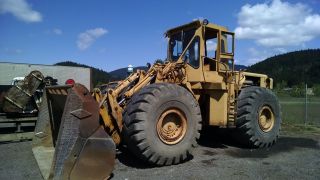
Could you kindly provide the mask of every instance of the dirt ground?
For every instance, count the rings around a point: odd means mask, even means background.
[[[229,138],[227,133],[216,133],[206,132],[201,138],[199,142],[199,147],[195,150],[193,158],[182,164],[164,167],[152,167],[140,161],[125,150],[117,153],[116,165],[112,179],[124,179],[128,180],[137,179],[319,179],[320,175],[320,134],[308,134],[282,133],[276,145],[267,150],[248,149],[240,147]],[[32,154],[30,140],[24,142],[0,144],[0,158],[1,162],[0,169],[0,179],[4,180],[9,179],[33,179],[31,180],[42,179]]]

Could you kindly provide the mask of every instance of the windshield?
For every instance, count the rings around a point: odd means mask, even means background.
[[[190,29],[192,30],[185,31],[181,31],[171,35],[170,38],[169,42],[169,46],[168,59],[173,61],[177,61],[186,47],[187,46],[194,35],[195,31],[195,29]]]

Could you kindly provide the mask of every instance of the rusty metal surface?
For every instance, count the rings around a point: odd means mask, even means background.
[[[115,145],[112,140],[99,124],[99,105],[84,86],[76,83],[73,87],[69,86],[60,86],[47,88],[45,97],[48,105],[44,105],[42,110],[39,115],[39,125],[37,125],[33,145],[33,151],[36,158],[42,174],[45,179],[70,179],[72,174],[75,178],[80,172],[88,174],[96,169],[100,169],[94,176],[107,177],[113,169],[115,157]],[[88,158],[94,160],[101,159],[105,162],[97,161],[95,166],[91,164],[85,164],[82,162]],[[64,91],[68,92],[66,97]]]
[[[36,108],[37,107],[34,107],[30,109],[27,106],[29,102],[30,105],[30,101],[33,95],[36,91],[43,81],[43,75],[38,71],[33,71],[28,75],[26,76],[24,80],[15,85],[11,88],[9,90],[5,96],[4,99],[5,99],[3,107],[3,111],[6,112],[21,112],[27,110],[32,110]]]
[[[51,121],[52,119],[49,108],[51,107],[51,104],[49,100],[50,96],[45,88],[44,92],[42,105],[41,105],[37,121],[37,124],[35,128],[35,135],[33,138],[32,144],[32,148],[33,154],[36,160],[42,176],[44,179],[48,179],[50,174],[54,152],[53,134]],[[49,96],[48,98],[46,97]]]
[[[91,137],[87,139],[83,148],[72,170],[70,176],[69,174],[70,179],[80,180],[83,179],[105,179],[109,177],[112,171],[115,164],[115,145],[113,141],[109,136],[104,130],[101,126]]]
[[[160,139],[160,140],[166,144],[173,145],[179,143],[184,137],[186,133],[187,129],[187,118],[184,113],[184,112],[179,109],[175,108],[171,108],[164,111],[159,118],[157,124],[157,132]]]
[[[0,85],[0,113],[3,113],[3,110],[4,98],[9,89],[12,88],[12,85]]]

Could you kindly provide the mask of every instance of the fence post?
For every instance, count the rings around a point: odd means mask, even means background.
[[[305,85],[305,118],[304,125],[306,125],[307,124],[308,116],[307,101],[307,82]]]

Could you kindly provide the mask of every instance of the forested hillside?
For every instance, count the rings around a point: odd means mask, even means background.
[[[121,68],[110,72],[109,73],[113,78],[118,79],[125,79],[123,78],[127,77],[127,68]],[[235,65],[235,70],[246,69],[247,67],[243,65]],[[136,67],[135,66],[134,71],[136,71],[136,69],[144,70],[146,71],[149,69],[145,66],[138,66],[140,67]]]
[[[247,71],[261,73],[266,74],[274,78],[275,85],[283,84],[281,85],[289,87],[297,86],[306,82],[310,87],[316,84],[320,84],[320,49],[307,49],[309,50],[304,50],[286,53],[286,54],[277,55],[255,64],[247,68]]]
[[[248,69],[246,71],[266,74],[273,78],[275,83],[275,86],[288,87],[300,86],[302,84],[307,83],[309,87],[320,84],[320,49],[310,49],[306,50],[302,50],[274,56],[246,68],[246,66],[236,65],[236,69]],[[92,68],[92,77],[93,85],[95,86],[98,84],[107,83],[111,81],[124,79],[127,75],[127,68],[122,68],[109,72],[96,68],[90,66],[69,61],[55,63],[55,65],[82,67]],[[134,70],[139,69],[147,70],[146,66],[141,66],[134,68]]]
[[[122,79],[126,78],[128,76],[127,69],[128,68],[121,68],[110,72],[109,73],[113,78],[121,80]],[[134,72],[138,69],[147,71],[149,69],[145,66],[140,66],[138,67],[134,67]]]

